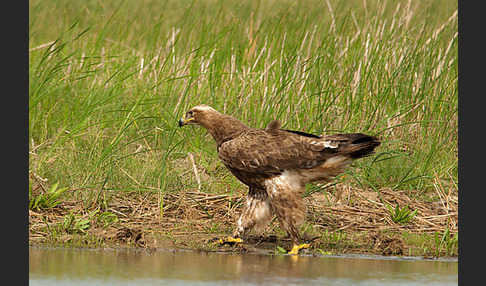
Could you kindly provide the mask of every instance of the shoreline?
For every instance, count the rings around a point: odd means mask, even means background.
[[[250,253],[283,254],[290,249],[290,241],[274,219],[261,235],[252,233],[240,246],[221,246],[211,241],[231,234],[245,196],[244,192],[233,194],[210,194],[194,191],[183,191],[172,194],[163,194],[164,207],[160,210],[158,193],[129,193],[107,192],[108,200],[103,210],[98,206],[85,206],[73,200],[64,200],[57,206],[44,210],[29,210],[29,245],[97,248],[102,247],[153,249],[165,248],[174,249],[190,249],[196,251],[221,251],[235,253]],[[394,191],[383,189],[378,194],[341,185],[335,193],[315,193],[305,197],[307,208],[307,218],[301,229],[305,241],[311,242],[311,248],[302,253],[326,255],[367,254],[389,256],[458,257],[457,206],[455,197],[446,203],[439,200],[427,202],[412,197],[409,192]],[[393,205],[393,201],[402,208],[406,205],[412,210],[417,214],[406,223],[396,223],[391,220],[391,214],[386,205]],[[381,196],[381,200],[373,200],[375,195]]]
[[[188,252],[195,253],[226,255],[240,255],[239,253],[227,251],[204,251],[191,249],[175,248],[161,248],[151,249],[132,247],[101,247],[97,248],[77,247],[70,247],[38,245],[29,245],[29,249],[40,250],[67,250],[67,249],[76,251],[113,252],[132,252],[145,254],[164,253],[184,253]],[[299,257],[333,258],[344,259],[380,260],[403,261],[422,261],[439,262],[458,263],[458,256],[444,257],[435,257],[413,256],[388,256],[373,254],[343,254],[325,255],[313,253],[306,253],[304,254],[299,254]],[[250,252],[241,255],[265,255],[274,256],[277,254],[267,253],[258,253]],[[285,256],[292,256],[287,254],[278,254]]]

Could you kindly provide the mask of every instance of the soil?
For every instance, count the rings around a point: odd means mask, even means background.
[[[220,245],[216,241],[231,234],[246,195],[243,191],[233,195],[221,194],[217,195],[200,192],[196,190],[189,190],[166,195],[161,198],[158,193],[146,193],[132,192],[126,193],[105,191],[106,202],[102,204],[84,205],[75,200],[65,200],[55,207],[44,210],[29,210],[29,241],[31,245],[77,246],[90,247],[133,247],[150,249],[169,248],[242,253],[258,253],[275,254],[284,249],[290,250],[290,241],[279,227],[275,218],[262,234],[252,234],[241,243],[233,245],[228,244]],[[447,229],[450,236],[456,234],[458,229],[458,202],[457,191],[438,191],[437,199],[426,200],[411,192],[382,189],[377,192],[360,190],[344,185],[335,188],[333,192],[312,194],[306,197],[307,213],[306,222],[302,228],[305,242],[311,242],[311,247],[302,252],[318,254],[343,254],[347,253],[388,255],[437,256],[451,256],[451,252],[445,252],[421,237],[432,237],[436,233],[443,234]],[[401,209],[406,206],[417,213],[410,221],[402,224],[393,222],[387,205],[394,207],[398,204]],[[88,227],[65,226],[67,215],[74,215],[77,221],[89,221]],[[118,219],[110,221],[103,220],[103,213]],[[404,233],[415,235],[420,239],[410,240]],[[457,256],[457,246],[452,252],[452,256]]]

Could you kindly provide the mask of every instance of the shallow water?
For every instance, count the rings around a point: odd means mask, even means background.
[[[458,260],[446,261],[431,261],[412,259],[399,259],[362,256],[322,257],[300,256],[272,256],[268,255],[205,253],[182,251],[157,251],[150,253],[143,251],[111,250],[94,250],[51,248],[29,248],[29,285],[173,285],[346,285],[458,285]]]

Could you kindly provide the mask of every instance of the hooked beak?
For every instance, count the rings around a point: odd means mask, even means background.
[[[187,118],[181,117],[183,118],[179,119],[178,123],[179,127],[181,127],[188,124],[190,122],[194,120],[194,118],[193,117],[189,118],[185,119]]]

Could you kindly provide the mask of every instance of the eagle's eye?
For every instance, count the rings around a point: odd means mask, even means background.
[[[192,110],[190,111],[188,111],[187,114],[188,117],[192,117],[194,114]]]

